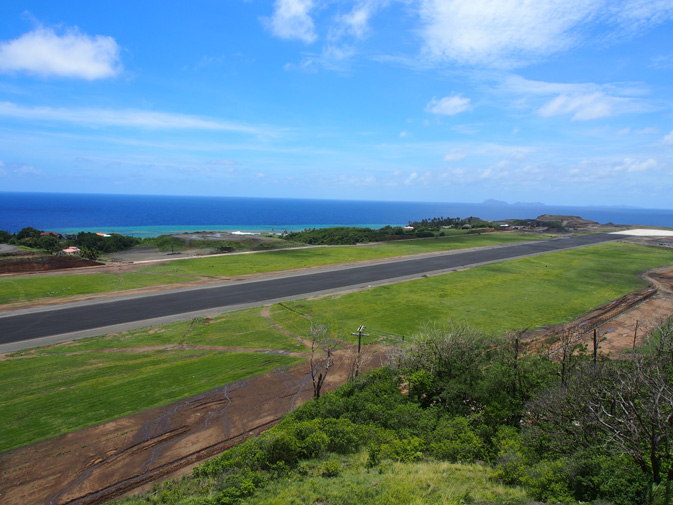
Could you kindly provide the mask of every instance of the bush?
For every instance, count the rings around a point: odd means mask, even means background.
[[[283,463],[292,469],[298,463],[301,451],[299,441],[292,435],[281,432],[267,432],[269,436],[263,437],[261,458],[260,465],[261,469],[271,469],[279,463]]]
[[[521,479],[524,486],[533,497],[538,500],[551,503],[575,503],[570,486],[570,479],[567,472],[568,464],[567,459],[563,458],[555,461],[543,461],[527,469],[526,473]]]
[[[321,465],[320,469],[320,473],[322,477],[330,478],[339,476],[342,473],[343,469],[336,458],[332,458],[327,461]]]
[[[406,463],[413,462],[419,460],[422,456],[423,440],[417,437],[409,437],[411,438],[399,439],[395,439],[388,443],[381,446],[381,456],[385,458],[391,459]]]
[[[327,449],[330,452],[341,454],[346,454],[354,452],[358,449],[361,444],[358,434],[358,427],[348,419],[326,419],[323,425],[323,429],[329,440]]]
[[[444,419],[440,420],[436,428],[429,437],[429,451],[432,456],[436,458],[453,462],[469,462],[484,461],[486,458],[486,451],[484,443],[475,433],[470,427],[467,420],[463,417],[458,417],[451,419]]]

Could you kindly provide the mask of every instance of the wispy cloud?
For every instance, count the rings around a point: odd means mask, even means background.
[[[614,170],[617,172],[624,171],[628,173],[649,171],[657,167],[657,163],[655,159],[650,158],[646,160],[638,160],[631,158],[625,158],[622,163],[615,165]]]
[[[620,112],[624,112],[626,108],[630,105],[630,100],[626,98],[610,96],[600,92],[596,92],[588,94],[568,95],[560,95],[550,101],[540,108],[537,112],[543,117],[547,117],[563,115],[572,115],[572,120],[589,120],[604,117],[612,116]]]
[[[427,104],[426,111],[434,114],[447,115],[451,116],[467,110],[470,108],[470,98],[464,98],[460,95],[454,95],[452,96],[448,96],[438,100],[434,98]]]
[[[468,2],[457,0],[422,0],[420,14],[424,26],[422,30],[426,52],[432,59],[453,61],[468,65],[481,65],[501,67],[511,67],[525,62],[532,57],[548,55],[569,48],[578,42],[576,28],[596,13],[603,2],[595,0],[538,0],[534,2],[491,0],[475,0]]]
[[[454,162],[461,161],[466,158],[467,154],[465,152],[459,151],[454,149],[449,153],[444,156],[444,161],[450,162]]]
[[[0,176],[11,177],[37,176],[43,174],[42,170],[37,169],[30,165],[18,163],[5,163],[0,160]]]
[[[92,80],[107,78],[117,75],[122,68],[119,58],[120,48],[112,37],[99,35],[91,36],[79,32],[77,28],[71,29],[60,35],[48,28],[40,27],[16,39],[0,43],[0,72],[6,73],[23,72],[44,77],[62,77]]]
[[[269,130],[251,126],[190,115],[129,109],[121,110],[78,108],[25,107],[8,102],[0,102],[0,116],[24,120],[39,121],[63,122],[91,126],[111,126],[147,129],[171,129],[227,131],[257,135],[270,135],[274,133]]]
[[[276,0],[274,4],[274,12],[270,18],[265,19],[265,23],[273,34],[278,37],[285,39],[297,39],[307,43],[312,43],[317,39],[313,18],[309,15],[314,6],[313,0]]]
[[[664,145],[673,145],[673,129],[669,134],[664,137],[662,141]]]
[[[607,2],[603,0],[472,0],[468,2],[460,0],[421,0],[419,12],[422,23],[421,33],[425,44],[425,51],[429,58],[440,61],[451,61],[466,65],[508,68],[525,65],[536,59],[545,57],[591,41],[591,32],[585,29],[589,23],[599,23],[609,28],[613,40],[618,41],[619,37],[644,30],[673,18],[673,6],[665,0],[625,0],[618,2]]]
[[[642,85],[635,83],[601,84],[589,83],[559,83],[528,80],[516,75],[511,75],[502,80],[499,90],[512,93],[526,95],[528,99],[533,98],[538,102],[537,113],[543,117],[548,117],[569,115],[572,120],[578,120],[582,121],[631,113],[650,112],[657,109],[655,105],[642,98],[650,92]]]

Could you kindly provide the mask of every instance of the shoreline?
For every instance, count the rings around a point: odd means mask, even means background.
[[[82,232],[118,233],[118,234],[142,238],[148,238],[166,235],[187,234],[200,232],[219,233],[227,233],[239,235],[256,235],[268,233],[281,235],[284,231],[291,232],[302,231],[306,229],[319,229],[335,227],[363,227],[378,229],[389,225],[387,224],[309,224],[278,226],[280,225],[214,225],[167,225],[145,226],[109,226],[76,228],[76,227],[51,228],[46,231],[52,231],[62,234],[74,234]],[[390,224],[390,226],[403,226],[406,224]]]

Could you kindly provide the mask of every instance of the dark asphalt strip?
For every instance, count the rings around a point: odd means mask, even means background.
[[[123,299],[99,301],[89,304],[68,305],[23,314],[0,316],[0,345],[32,339],[75,332],[176,315],[245,304],[262,304],[271,300],[296,297],[323,291],[345,288],[434,272],[447,271],[472,265],[501,261],[518,257],[556,251],[621,239],[618,235],[595,234],[576,237],[520,243],[513,245],[442,254],[425,257],[290,276],[250,282],[198,289],[189,289],[168,293]]]

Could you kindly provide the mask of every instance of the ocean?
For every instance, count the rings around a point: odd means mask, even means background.
[[[302,199],[131,195],[0,192],[0,230],[15,232],[26,226],[63,233],[86,231],[111,232],[142,237],[156,236],[162,234],[203,230],[237,231],[247,233],[292,231],[333,226],[363,226],[377,228],[387,225],[404,225],[411,221],[435,217],[477,217],[487,220],[498,220],[512,218],[534,218],[542,214],[573,215],[603,223],[673,227],[673,210],[644,209],[620,207],[577,207],[536,204],[508,204],[501,202],[467,203],[429,202],[392,202]]]

